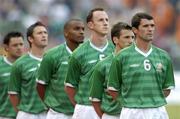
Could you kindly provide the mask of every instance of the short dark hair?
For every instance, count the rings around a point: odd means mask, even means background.
[[[83,23],[83,20],[81,20],[83,19],[73,18],[69,20],[64,24],[64,30],[66,30],[69,26],[71,23],[71,22],[76,21],[82,21]]]
[[[95,8],[91,10],[87,16],[86,21],[87,23],[91,21],[92,21],[93,15],[94,12],[97,11],[106,11],[102,8]]]
[[[136,13],[132,18],[131,23],[132,27],[138,28],[140,24],[141,20],[142,19],[146,19],[151,20],[154,18],[152,16],[146,13],[142,12],[138,13]]]
[[[119,39],[120,33],[122,30],[132,30],[132,27],[126,23],[122,22],[117,22],[119,23],[114,24],[111,30],[111,38],[114,45],[113,38],[114,37],[118,37]]]
[[[3,40],[3,44],[8,45],[9,45],[11,38],[18,37],[22,37],[24,40],[24,37],[22,33],[21,32],[13,31],[8,33],[7,33],[4,38]]]
[[[27,40],[29,43],[31,48],[31,44],[28,39],[28,37],[33,37],[33,33],[35,28],[38,26],[42,26],[46,28],[47,28],[42,22],[38,21],[39,22],[36,22],[27,28],[27,34],[26,32],[27,38]]]

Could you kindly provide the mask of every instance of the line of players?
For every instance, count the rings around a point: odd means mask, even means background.
[[[155,30],[155,24],[152,16],[146,13],[137,13],[132,17],[131,26],[123,22],[119,22],[114,25],[111,30],[111,40],[106,39],[109,32],[109,19],[105,10],[101,8],[95,8],[90,11],[87,17],[86,22],[90,32],[90,38],[84,38],[85,25],[81,19],[70,19],[64,26],[64,31],[65,43],[59,45],[45,52],[45,49],[48,44],[48,34],[47,27],[40,22],[33,23],[27,30],[27,40],[30,46],[28,53],[23,56],[24,46],[24,39],[22,34],[18,32],[11,32],[6,35],[3,41],[4,48],[7,52],[6,57],[0,57],[0,98],[0,119],[83,119],[169,119],[164,105],[167,103],[165,98],[170,94],[170,90],[175,86],[173,74],[173,69],[171,60],[168,54],[164,51],[152,45],[152,42]]]

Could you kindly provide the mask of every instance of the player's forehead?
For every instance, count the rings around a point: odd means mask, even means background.
[[[23,43],[23,38],[21,37],[12,37],[11,39],[10,37],[9,45],[20,43]]]
[[[141,19],[140,24],[140,25],[144,26],[142,25],[154,25],[155,23],[153,19],[149,20],[150,19]]]
[[[128,29],[123,29],[120,31],[120,35],[123,36],[134,36],[134,34],[132,30]]]
[[[43,26],[36,26],[33,31],[33,33],[36,33],[44,31],[47,32],[47,29]]]
[[[104,11],[94,11],[93,13],[92,20],[96,20],[104,18],[102,19],[109,19],[107,13]]]
[[[84,25],[83,21],[71,21],[71,24],[70,22],[69,27],[84,27]]]

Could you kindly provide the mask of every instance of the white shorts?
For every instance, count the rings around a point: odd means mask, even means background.
[[[169,119],[168,116],[167,112],[164,106],[156,108],[152,108],[141,109],[131,108],[125,108],[123,107],[120,115],[120,119]]]
[[[34,114],[21,111],[18,111],[18,113],[16,119],[46,119],[46,114],[47,116],[46,112],[43,112],[38,114]]]
[[[50,111],[48,111],[46,119],[72,119],[72,115],[66,115],[62,113],[57,112],[51,109],[48,110]]]
[[[72,119],[100,119],[98,115],[96,113],[93,107],[94,106],[90,106],[84,105],[76,104],[74,112]]]
[[[120,117],[120,115],[108,115],[110,114],[103,113],[102,118],[103,119],[119,119]]]
[[[14,119],[12,118],[4,117],[0,117],[0,119]]]

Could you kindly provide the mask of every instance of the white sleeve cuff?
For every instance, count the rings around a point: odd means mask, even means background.
[[[36,79],[36,82],[43,85],[48,85],[42,80],[40,80]]]
[[[97,98],[95,98],[89,97],[89,100],[93,102],[100,102],[101,100]]]
[[[64,83],[65,85],[66,86],[74,88],[74,86],[72,84],[68,83]]]
[[[117,91],[119,91],[113,87],[108,87],[108,90]]]
[[[164,90],[169,89],[175,89],[175,87],[173,86],[169,86],[169,87],[164,89]]]
[[[19,94],[17,92],[13,91],[8,91],[8,94]]]

